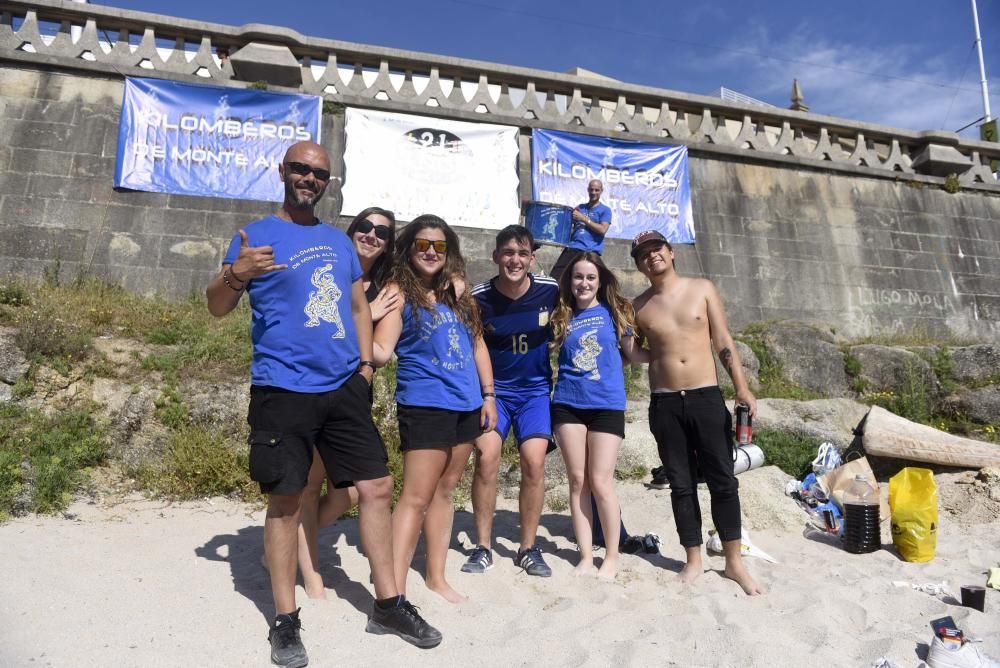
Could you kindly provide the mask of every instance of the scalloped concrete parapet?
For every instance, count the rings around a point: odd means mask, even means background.
[[[260,80],[350,105],[530,127],[556,128],[591,134],[686,145],[694,152],[763,163],[896,180],[902,176],[912,181],[940,186],[943,174],[958,173],[963,188],[1000,193],[1000,187],[990,169],[991,160],[1000,160],[1000,144],[962,139],[949,132],[915,132],[812,113],[769,108],[593,77],[581,71],[580,76],[304,36],[287,28],[255,24],[236,27],[59,0],[0,0],[0,60],[44,67],[103,72],[110,76],[152,76],[182,80],[207,80],[223,85],[239,85],[233,75],[244,81]]]

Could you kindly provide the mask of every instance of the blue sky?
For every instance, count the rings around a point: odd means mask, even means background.
[[[533,0],[384,0],[300,2],[295,3],[224,0],[103,0],[97,3],[235,26],[253,22],[285,26],[307,35],[563,72],[579,66],[622,81],[691,93],[716,94],[721,85],[780,107],[788,107],[792,78],[799,78],[810,111],[916,130],[937,129],[955,130],[981,117],[983,111],[969,0],[838,0],[832,3],[803,0],[704,0],[700,3],[651,0],[612,3]],[[1000,115],[1000,0],[977,0],[993,117]],[[974,127],[962,135],[979,137]]]

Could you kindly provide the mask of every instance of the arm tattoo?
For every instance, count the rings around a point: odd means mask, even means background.
[[[733,359],[732,353],[728,347],[724,348],[718,353],[720,360],[727,371],[732,372],[732,363]]]

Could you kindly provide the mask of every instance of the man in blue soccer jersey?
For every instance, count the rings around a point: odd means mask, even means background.
[[[573,209],[573,228],[570,242],[558,258],[550,273],[553,279],[558,280],[573,258],[581,251],[591,251],[601,254],[603,250],[604,240],[612,221],[612,213],[610,208],[599,201],[603,192],[603,184],[599,179],[589,181],[587,191],[589,200]]]
[[[558,300],[558,285],[553,279],[528,273],[534,258],[532,235],[526,228],[512,224],[498,233],[492,257],[499,270],[497,276],[471,290],[481,311],[485,340],[493,365],[498,419],[496,428],[477,439],[477,462],[472,494],[478,543],[461,569],[466,573],[483,573],[493,566],[491,546],[501,445],[512,427],[519,449],[521,466],[520,509],[520,548],[515,562],[530,575],[548,577],[552,572],[534,542],[544,502],[544,461],[552,436],[550,416],[551,371],[548,346],[550,339],[549,317]]]
[[[249,475],[269,497],[264,527],[264,545],[276,615],[269,634],[273,664],[300,668],[309,662],[301,638],[295,591],[300,503],[314,455],[321,457],[332,483],[353,482],[358,491],[360,539],[371,568],[376,599],[366,630],[379,634],[392,633],[422,648],[440,644],[441,636],[398,591],[393,574],[390,505],[393,483],[384,446],[371,417],[368,393],[373,371],[371,314],[362,287],[360,263],[351,242],[344,233],[321,222],[313,211],[330,181],[330,162],[326,150],[311,141],[290,146],[278,170],[286,192],[279,212],[248,225],[233,237],[218,275],[207,285],[208,310],[217,317],[233,311],[245,291],[251,302],[253,358],[251,367]]]

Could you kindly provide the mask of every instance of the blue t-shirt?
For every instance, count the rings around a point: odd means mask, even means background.
[[[624,410],[626,405],[622,359],[619,350],[619,343],[612,317],[607,307],[600,302],[588,309],[575,312],[570,319],[567,336],[560,350],[558,361],[559,369],[552,402],[582,409],[601,409]]]
[[[407,406],[438,408],[456,411],[470,411],[482,407],[481,390],[474,359],[472,338],[467,328],[449,307],[437,303],[432,313],[406,303],[403,309],[403,321],[401,334],[395,350],[398,359],[396,401]]]
[[[604,243],[605,235],[599,235],[595,233],[588,227],[574,221],[574,229],[568,247],[575,250],[586,251],[602,252]],[[599,202],[591,209],[588,202],[575,207],[593,222],[610,224],[612,220],[612,213],[609,207]]]
[[[484,341],[489,351],[493,369],[495,389],[498,395],[548,394],[551,390],[551,370],[548,347],[551,337],[549,318],[558,300],[558,283],[550,277],[529,275],[530,285],[526,293],[514,301],[503,294],[495,287],[496,278],[475,287],[472,291],[480,310],[484,331]]]
[[[273,215],[250,224],[244,228],[251,246],[272,246],[275,264],[288,264],[286,268],[250,280],[247,289],[252,310],[253,361],[251,367],[251,384],[262,386],[274,386],[296,392],[317,393],[337,389],[356,372],[360,358],[356,332],[351,309],[352,284],[363,275],[358,258],[351,242],[344,233],[323,223],[307,226],[285,221]],[[238,233],[231,241],[223,262],[231,265],[238,257],[241,239]]]

